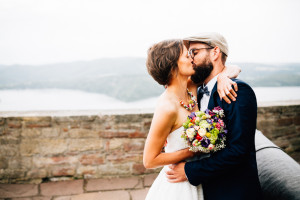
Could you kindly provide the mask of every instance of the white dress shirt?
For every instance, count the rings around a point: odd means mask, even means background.
[[[211,92],[215,85],[217,81],[217,78],[219,74],[217,75],[212,79],[208,82],[206,86],[207,86],[208,90],[210,93],[209,95],[203,94],[203,96],[200,102],[200,109],[201,111],[205,111],[208,107],[209,102],[211,94]],[[200,88],[199,86],[198,90]]]

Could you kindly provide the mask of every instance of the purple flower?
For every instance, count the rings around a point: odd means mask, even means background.
[[[211,119],[206,119],[206,121],[210,124],[212,124],[213,123]]]
[[[224,134],[227,134],[228,132],[228,130],[224,130]]]
[[[196,116],[195,112],[193,112],[188,116],[191,120],[192,119],[195,117],[196,117]]]
[[[204,112],[207,114],[209,114],[209,109],[206,109]]]
[[[201,141],[201,145],[206,148],[209,146],[210,142],[210,140],[206,138],[203,138]]]

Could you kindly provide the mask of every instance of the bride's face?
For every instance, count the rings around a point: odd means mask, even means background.
[[[188,51],[186,47],[184,45],[183,47],[183,51],[179,58],[177,63],[178,65],[178,74],[181,74],[185,76],[189,76],[193,75],[195,71],[194,71],[192,63],[192,58],[188,55]]]

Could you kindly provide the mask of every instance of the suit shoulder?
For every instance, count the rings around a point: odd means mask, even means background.
[[[247,89],[249,89],[253,91],[252,87],[247,83],[240,79],[233,79],[231,80],[237,83],[239,88],[237,89],[240,89],[240,87]]]

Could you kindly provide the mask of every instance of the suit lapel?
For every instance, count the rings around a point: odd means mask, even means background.
[[[211,92],[211,95],[209,100],[208,109],[210,110],[214,108],[217,102],[215,102],[216,98],[213,96],[218,95],[217,92],[217,82],[216,82]]]
[[[197,89],[197,99],[198,107],[199,111],[201,108],[200,109],[201,105],[200,102],[203,96],[203,94],[199,92],[199,86]]]

